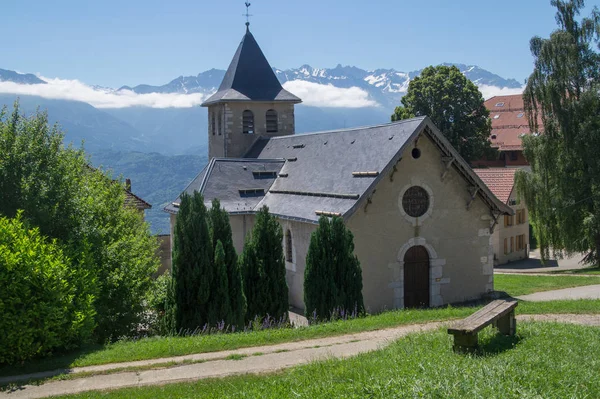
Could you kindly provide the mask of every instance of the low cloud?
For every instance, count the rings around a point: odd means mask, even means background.
[[[343,88],[339,88],[330,84],[326,85],[300,80],[293,80],[285,83],[283,87],[302,99],[304,104],[309,106],[339,108],[353,108],[374,107],[378,106],[378,103],[369,98],[369,93],[359,87]]]
[[[10,82],[0,82],[0,93],[37,96],[49,99],[71,100],[85,102],[97,108],[124,108],[136,106],[142,106],[154,108],[189,108],[201,104],[206,97],[204,94],[151,93],[147,94],[138,94],[129,90],[123,90],[117,91],[110,89],[95,88],[87,85],[77,80],[52,79],[39,77],[48,84],[35,84],[29,85]]]
[[[513,88],[501,87],[485,85],[479,85],[478,87],[484,98],[486,100],[495,96],[507,95],[522,94],[524,90],[524,87],[518,88]]]

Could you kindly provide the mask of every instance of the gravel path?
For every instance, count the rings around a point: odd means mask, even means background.
[[[396,340],[411,333],[436,329],[451,322],[433,322],[424,324],[403,326],[394,328],[348,335],[266,346],[247,348],[237,350],[115,364],[77,368],[70,371],[71,373],[92,372],[104,372],[125,367],[157,365],[170,362],[203,362],[166,368],[134,372],[121,372],[113,374],[89,376],[70,380],[56,381],[37,386],[33,385],[26,385],[14,391],[0,393],[0,398],[36,398],[77,393],[93,390],[101,390],[189,381],[207,378],[224,377],[233,375],[267,373],[315,361],[333,358],[344,358],[379,349]],[[517,320],[528,321],[551,321],[566,322],[587,325],[600,326],[600,315],[519,315]],[[225,360],[230,355],[247,356],[237,360]],[[27,378],[35,377],[30,374]]]
[[[588,299],[600,299],[600,285],[589,285],[585,286],[581,286],[557,290],[539,292],[517,297],[518,299],[526,301],[542,301],[565,300]]]

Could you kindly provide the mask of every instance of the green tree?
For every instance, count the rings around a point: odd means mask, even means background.
[[[229,299],[227,317],[225,317],[226,323],[236,328],[243,328],[246,311],[246,299],[244,295],[242,281],[242,276],[235,249],[233,243],[231,227],[227,211],[222,208],[218,199],[214,199],[209,213],[213,247],[216,255],[216,249],[219,241],[221,242],[224,252],[224,261],[228,286],[228,297]]]
[[[212,326],[219,324],[217,323],[225,322],[230,315],[230,308],[229,287],[227,275],[227,266],[225,262],[225,257],[226,257],[223,245],[219,239],[214,252],[215,256],[214,261],[214,280],[211,289],[211,300],[209,304],[208,316],[209,324]]]
[[[402,106],[397,107],[391,117],[391,121],[396,121],[421,116],[429,116],[432,121],[440,130],[464,159],[468,162],[479,159],[485,156],[491,156],[494,152],[490,145],[491,123],[489,112],[485,107],[483,97],[476,85],[464,76],[456,66],[429,66],[422,71],[421,75],[410,81],[407,93],[401,100]]]
[[[36,356],[46,355],[57,349],[71,348],[88,340],[91,336],[95,324],[94,320],[93,295],[78,290],[78,280],[90,280],[83,269],[73,268],[71,262],[55,240],[50,241],[41,236],[39,229],[28,229],[22,220],[20,211],[14,219],[0,217],[0,303],[0,331],[2,331],[2,345],[0,345],[0,364],[10,364],[24,361]]]
[[[269,213],[268,207],[264,206],[255,216],[255,224],[251,236],[247,241],[240,261],[243,275],[243,284],[247,302],[246,320],[252,320],[257,316],[262,318],[268,316],[280,320],[287,318],[287,313],[289,309],[288,296],[288,286],[285,278],[286,274],[285,263],[282,244],[283,240],[283,233],[277,218]]]
[[[342,219],[338,217],[332,219],[322,216],[319,221],[319,227],[312,233],[307,256],[304,283],[304,294],[305,310],[307,318],[314,318],[321,320],[339,316],[339,313],[350,314],[354,313],[359,314],[365,313],[362,294],[362,273],[358,259],[354,254],[353,234],[345,227]]]
[[[175,224],[173,240],[172,271],[172,286],[171,293],[172,299],[168,301],[167,315],[171,318],[168,323],[174,333],[181,331],[193,331],[198,328],[202,328],[208,323],[209,303],[211,298],[210,291],[214,276],[213,264],[214,260],[212,242],[207,221],[207,212],[202,195],[197,192],[192,195],[183,192]]]
[[[578,21],[577,17],[584,6],[584,0],[559,1],[554,0],[550,3],[557,8],[556,20],[559,27],[547,38],[533,37],[530,46],[535,62],[524,93],[524,100],[531,131],[538,132],[543,129],[543,133],[523,137],[524,153],[531,165],[531,174],[521,170],[516,177],[518,189],[527,203],[543,258],[548,258],[552,249],[557,256],[579,252],[588,252],[584,260],[588,264],[600,265],[600,158],[597,154],[600,150],[600,56],[592,47],[599,43],[600,25],[600,13],[595,6],[591,16]]]
[[[0,214],[13,218],[21,209],[24,220],[40,229],[41,234],[59,242],[75,268],[87,272],[89,280],[79,282],[78,290],[94,296],[94,307],[96,311],[96,337],[102,341],[131,333],[137,329],[144,312],[143,301],[159,263],[156,253],[157,243],[138,211],[125,206],[123,186],[115,182],[101,172],[91,168],[83,150],[63,146],[63,135],[58,126],[49,126],[46,114],[39,112],[30,117],[21,116],[17,102],[11,115],[4,107],[0,113]]]

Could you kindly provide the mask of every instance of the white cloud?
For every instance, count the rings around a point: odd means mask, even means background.
[[[300,80],[293,80],[285,83],[283,87],[302,99],[305,105],[320,107],[352,108],[373,107],[378,106],[377,102],[370,99],[368,93],[364,90],[358,87],[344,88],[339,88],[330,84],[326,85]]]
[[[513,88],[501,87],[486,85],[478,85],[478,87],[483,96],[485,100],[495,96],[506,95],[522,94],[524,90],[524,87],[518,88]]]
[[[0,93],[38,96],[49,99],[56,99],[80,101],[88,103],[97,108],[123,108],[135,106],[143,106],[155,108],[189,108],[201,104],[206,97],[204,94],[151,93],[147,94],[138,94],[129,90],[116,91],[108,89],[93,88],[77,80],[52,79],[39,77],[48,83],[28,85],[9,82],[0,82]]]

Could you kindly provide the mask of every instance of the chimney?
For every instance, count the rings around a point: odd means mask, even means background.
[[[127,178],[125,180],[125,184],[126,190],[131,192],[131,179]]]

